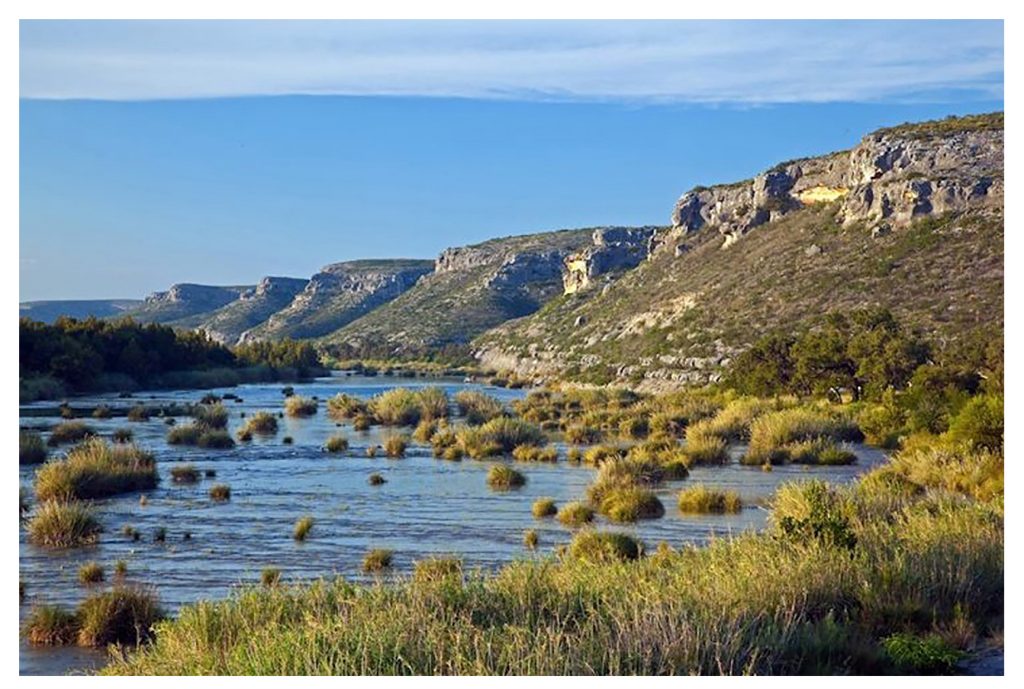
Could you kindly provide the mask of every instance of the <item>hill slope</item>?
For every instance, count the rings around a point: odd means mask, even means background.
[[[125,311],[124,315],[130,316],[138,321],[171,324],[177,321],[183,321],[216,310],[237,299],[243,293],[254,288],[251,286],[215,286],[186,283],[172,285],[167,291],[153,293],[146,297],[144,301],[135,308]]]
[[[264,277],[254,289],[242,292],[238,298],[211,312],[205,312],[189,318],[175,321],[174,325],[203,329],[212,337],[218,341],[227,344],[236,344],[246,331],[261,324],[277,312],[287,307],[300,292],[305,288],[309,281],[305,279],[281,277]]]
[[[141,305],[143,301],[136,299],[113,299],[109,300],[46,300],[22,302],[19,305],[20,316],[47,323],[51,323],[59,317],[64,316],[80,319],[91,317],[102,318],[119,316]]]
[[[794,328],[825,312],[880,304],[908,323],[944,338],[979,326],[1002,326],[1003,246],[1002,115],[903,126],[874,133],[850,151],[783,164],[749,181],[686,192],[672,211],[673,228],[656,234],[647,260],[606,289],[583,290],[557,298],[536,314],[511,322],[481,336],[473,345],[484,365],[532,375],[562,375],[595,382],[623,381],[655,387],[714,379],[723,363],[772,327]]]

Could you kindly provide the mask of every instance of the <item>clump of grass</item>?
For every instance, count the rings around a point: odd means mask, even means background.
[[[149,420],[150,416],[150,412],[144,405],[134,405],[127,413],[127,419],[131,422],[145,422]]]
[[[412,435],[413,439],[422,443],[429,443],[431,439],[438,431],[438,421],[430,419],[422,419],[417,425]]]
[[[35,487],[37,497],[41,500],[62,499],[88,499],[105,497],[131,491],[149,489],[156,486],[158,479],[155,461],[153,455],[133,445],[111,445],[100,439],[92,439],[72,449],[63,460],[46,464],[37,471]]]
[[[413,426],[418,423],[422,415],[419,397],[415,392],[406,388],[393,388],[378,395],[370,401],[370,407],[375,418],[382,424],[388,426]]]
[[[795,408],[765,414],[754,420],[751,426],[750,445],[742,462],[749,464],[763,464],[767,462],[778,464],[790,461],[794,449],[800,450],[800,443],[823,440],[840,441],[859,441],[864,437],[852,421],[825,412],[809,409]]]
[[[78,573],[78,578],[80,583],[88,585],[104,582],[105,574],[103,567],[98,562],[90,561],[80,566]]]
[[[512,453],[514,458],[519,461],[552,463],[557,462],[558,456],[557,448],[549,446],[543,448],[532,445],[520,445],[513,449]]]
[[[200,404],[192,409],[192,414],[195,423],[205,430],[219,430],[226,429],[229,417],[229,413],[226,407],[219,402],[209,404]]]
[[[305,541],[314,525],[314,519],[309,515],[302,517],[295,523],[293,530],[293,539],[300,542]]]
[[[96,419],[106,419],[111,418],[112,412],[109,406],[105,405],[99,405],[94,409],[92,413],[92,417]]]
[[[742,502],[740,496],[735,491],[721,491],[709,488],[701,484],[697,484],[680,491],[677,504],[680,511],[684,513],[738,513],[742,508]]]
[[[252,441],[254,436],[252,431],[245,427],[239,429],[236,437],[239,442],[247,443]]]
[[[197,443],[199,447],[210,449],[229,449],[235,447],[235,441],[226,430],[218,429],[204,431],[199,437]]]
[[[556,515],[558,511],[555,501],[550,498],[539,498],[532,504],[531,511],[532,515],[536,518],[550,517]]]
[[[19,464],[24,465],[38,464],[44,462],[47,457],[47,450],[43,440],[40,434],[32,431],[20,431],[19,436]]]
[[[260,580],[262,585],[268,587],[274,586],[279,583],[281,575],[280,569],[273,567],[266,567],[261,570]]]
[[[37,646],[60,646],[74,644],[77,638],[79,626],[78,620],[75,614],[58,605],[37,605],[32,608],[22,628],[22,635],[29,644]]]
[[[198,482],[199,478],[199,472],[191,463],[172,467],[170,471],[173,483],[184,484],[190,484]]]
[[[171,427],[167,434],[166,439],[167,443],[171,445],[197,445],[200,437],[203,433],[203,428],[199,425],[195,423],[176,425]]]
[[[68,421],[60,423],[53,427],[49,438],[47,444],[52,447],[64,444],[76,443],[85,439],[96,435],[95,430],[82,421]]]
[[[362,564],[362,570],[367,573],[382,571],[391,567],[393,558],[393,551],[386,549],[373,549],[364,556]]]
[[[599,466],[607,461],[620,459],[626,456],[627,452],[624,448],[612,445],[600,445],[589,448],[582,456],[582,460],[586,463],[595,466]]]
[[[247,419],[243,429],[255,435],[275,435],[278,431],[278,419],[271,413],[264,411],[259,411]]]
[[[619,427],[619,437],[629,440],[638,440],[646,437],[649,431],[648,420],[642,416],[629,416],[621,421]]]
[[[565,431],[565,438],[566,442],[579,445],[587,445],[599,443],[602,439],[602,434],[600,429],[582,424],[576,424],[568,427]]]
[[[602,563],[626,561],[639,559],[643,552],[643,544],[635,538],[621,533],[586,530],[574,536],[569,548],[569,553],[572,558],[591,562]]]
[[[374,458],[377,454],[378,446],[374,445],[370,445],[366,447],[365,453],[368,458]]]
[[[420,410],[421,418],[430,421],[435,421],[449,417],[449,400],[447,395],[443,389],[435,386],[421,388],[416,394]]]
[[[440,557],[434,556],[418,561],[414,564],[413,581],[419,583],[426,583],[457,580],[461,579],[463,566],[461,559],[450,557]]]
[[[290,396],[285,401],[284,406],[285,412],[288,416],[297,418],[308,417],[315,415],[318,409],[318,402],[310,398],[299,396]]]
[[[361,415],[366,415],[367,407],[363,401],[354,396],[343,393],[339,393],[327,401],[327,410],[330,417],[336,419],[346,419],[355,418]]]
[[[566,458],[568,462],[574,464],[578,464],[582,462],[583,458],[583,454],[581,450],[577,448],[571,448],[567,451]]]
[[[353,420],[353,429],[356,431],[366,431],[372,426],[372,417],[367,414],[359,414]]]
[[[467,423],[474,425],[480,425],[505,414],[504,407],[496,398],[475,390],[461,390],[454,395],[454,400],[461,416],[465,417]]]
[[[386,455],[391,458],[399,458],[404,457],[408,444],[408,437],[401,434],[389,434],[383,440],[383,444]]]
[[[581,527],[593,521],[594,517],[594,510],[586,504],[578,502],[571,502],[562,507],[558,512],[558,520],[565,526],[572,528],[576,528]]]
[[[605,494],[599,505],[599,511],[614,522],[629,523],[642,519],[656,519],[662,517],[665,512],[663,504],[651,490],[637,486],[615,488]]]
[[[326,443],[325,446],[326,451],[330,453],[339,453],[346,452],[349,447],[349,441],[344,435],[338,434],[329,438]]]
[[[535,529],[528,529],[524,532],[523,541],[524,546],[531,550],[536,548],[539,542],[539,538]]]
[[[118,580],[123,580],[127,575],[128,569],[127,562],[122,559],[115,561],[114,570],[115,578]]]
[[[373,473],[368,477],[368,481],[369,485],[374,486],[378,486],[382,485],[387,482],[385,478],[380,474],[378,473]]]
[[[922,636],[902,632],[883,638],[882,643],[885,653],[899,670],[916,675],[951,674],[955,669],[957,664],[967,655],[950,644],[937,634]]]
[[[133,440],[134,434],[132,430],[127,428],[117,428],[112,433],[112,440],[116,443],[129,443]]]
[[[210,488],[209,495],[211,499],[218,502],[222,502],[230,500],[231,494],[231,490],[229,486],[225,484],[216,484]]]
[[[150,639],[153,634],[153,625],[164,617],[155,593],[143,588],[124,586],[118,586],[111,590],[93,595],[83,601],[78,610],[79,621],[78,644],[85,646],[103,647],[112,644],[137,645]]]
[[[489,471],[487,477],[487,483],[490,488],[496,490],[509,490],[523,486],[526,482],[526,478],[523,474],[508,466],[503,464],[499,464],[492,467]]]

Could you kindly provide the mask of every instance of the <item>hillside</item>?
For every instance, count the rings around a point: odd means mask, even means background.
[[[281,277],[264,277],[255,288],[242,292],[236,299],[213,311],[201,313],[188,319],[176,321],[172,324],[203,329],[217,341],[227,344],[235,344],[246,331],[261,324],[275,313],[289,305],[297,294],[305,288],[309,281],[305,279]]]
[[[141,305],[143,301],[136,299],[111,299],[109,300],[44,300],[23,302],[19,304],[20,317],[25,317],[46,323],[51,323],[59,317],[64,316],[80,319],[92,317],[101,318],[116,317]]]
[[[138,321],[171,324],[177,321],[184,321],[215,310],[239,298],[241,294],[254,288],[251,286],[215,286],[186,283],[172,285],[167,291],[156,292],[146,297],[144,301],[135,308],[125,311],[124,314]],[[187,322],[180,325],[188,326]]]
[[[533,313],[550,299],[562,293],[564,262],[567,257],[591,245],[593,230],[562,231],[495,239],[477,245],[447,249],[437,258],[433,272],[419,280],[408,292],[322,339],[327,349],[339,357],[358,356],[408,357],[429,354],[438,348],[465,345],[475,336],[508,320]]]
[[[712,380],[725,362],[771,328],[794,328],[825,312],[874,305],[887,307],[908,324],[947,339],[974,328],[1002,326],[1003,250],[1002,114],[897,127],[870,134],[851,150],[779,165],[749,181],[686,192],[672,210],[672,227],[655,234],[646,260],[608,288],[576,290],[553,300],[536,314],[506,324],[476,339],[473,349],[484,365],[535,376],[562,375],[590,382],[624,381],[654,387]]]

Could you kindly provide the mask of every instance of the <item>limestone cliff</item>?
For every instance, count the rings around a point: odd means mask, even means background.
[[[264,277],[254,288],[242,292],[237,299],[213,311],[199,316],[191,326],[206,331],[213,339],[226,344],[235,344],[247,330],[261,324],[278,311],[288,306],[297,294],[305,288],[309,281],[305,279],[282,277]]]
[[[253,288],[253,286],[214,286],[189,283],[174,284],[166,291],[156,292],[146,297],[142,304],[126,311],[122,314],[143,322],[171,323],[213,311],[239,298],[242,293]]]
[[[651,239],[656,231],[655,227],[608,227],[595,229],[592,236],[592,245],[567,257],[564,262],[563,277],[564,293],[571,294],[592,287],[599,278],[604,278],[603,282],[607,285],[616,273],[635,267],[647,257]]]

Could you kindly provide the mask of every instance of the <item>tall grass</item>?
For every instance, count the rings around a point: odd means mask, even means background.
[[[260,435],[275,435],[278,431],[278,420],[276,416],[269,412],[265,411],[259,411],[249,417],[243,427],[243,429],[253,434]]]
[[[54,426],[47,442],[50,447],[66,444],[75,443],[85,439],[96,435],[95,430],[82,421],[65,421]]]
[[[292,395],[286,398],[284,404],[285,413],[290,417],[309,417],[316,414],[318,407],[318,402],[310,398]]]
[[[461,415],[465,417],[467,423],[474,425],[479,425],[505,414],[504,407],[496,398],[475,390],[461,390],[454,395],[454,400]]]
[[[863,435],[852,420],[827,412],[804,408],[795,408],[765,414],[752,422],[749,449],[742,462],[750,464],[781,463],[792,460],[792,452],[799,443],[824,439],[835,441],[859,441],[863,439]]]
[[[678,496],[677,503],[679,510],[684,513],[738,513],[742,508],[742,501],[739,495],[733,491],[723,491],[709,488],[701,484],[682,489]]]
[[[102,647],[111,644],[139,644],[151,638],[154,624],[164,617],[155,593],[147,589],[128,586],[116,586],[114,589],[93,595],[83,601],[78,608],[79,629],[78,640],[79,645]]]
[[[526,478],[523,474],[508,466],[503,464],[498,464],[491,467],[487,476],[487,485],[494,490],[509,490],[523,486],[526,482]]]
[[[368,407],[363,401],[356,397],[345,393],[338,393],[327,401],[327,410],[330,417],[337,420],[350,419],[366,412]]]
[[[34,605],[23,625],[21,631],[22,635],[29,644],[39,646],[57,646],[74,644],[78,633],[78,620],[74,613],[67,610],[60,605]]]
[[[423,416],[419,396],[413,391],[407,388],[393,388],[374,397],[370,402],[370,407],[376,420],[385,426],[415,426]]]
[[[49,500],[37,505],[27,525],[29,541],[38,546],[57,548],[68,548],[95,543],[99,536],[101,529],[92,509],[88,504],[78,501]]]
[[[39,464],[45,461],[47,456],[47,450],[44,442],[40,434],[32,431],[20,431],[19,436],[19,463],[23,465]]]
[[[36,473],[35,492],[40,500],[63,499],[88,499],[105,497],[121,493],[153,488],[158,480],[156,465],[152,454],[132,445],[111,445],[100,439],[92,439],[71,450],[63,460],[46,464]]]

